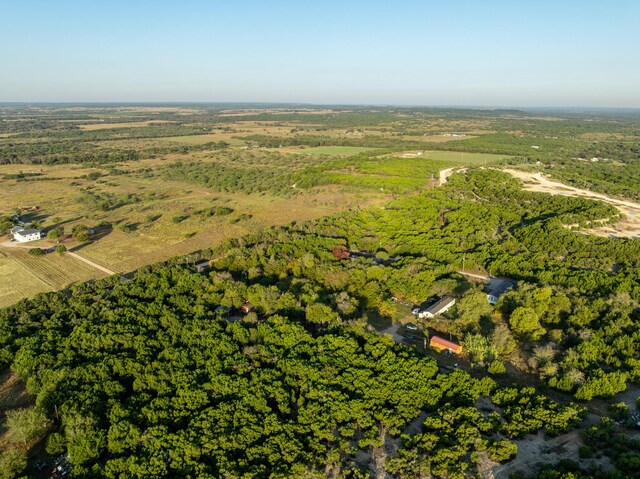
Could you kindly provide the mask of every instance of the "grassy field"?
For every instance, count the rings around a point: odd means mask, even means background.
[[[18,261],[3,250],[0,250],[0,307],[8,306],[24,298],[31,297],[41,292],[52,291],[51,287],[26,268]]]
[[[356,158],[345,160],[350,163],[343,168],[326,173],[331,181],[349,186],[391,193],[403,193],[422,188],[434,186],[441,170],[454,166],[467,165],[481,165],[494,163],[506,157],[499,155],[438,151],[410,151],[391,156],[380,156],[360,159]]]
[[[338,146],[321,146],[323,147],[304,148],[293,150],[291,151],[298,153],[304,154],[319,155],[342,156],[349,156],[354,155],[372,150],[372,148],[360,147]]]
[[[157,138],[157,140],[162,142],[187,145],[202,145],[207,143],[223,141],[228,143],[233,146],[245,145],[246,141],[236,138],[232,138],[238,134],[236,133],[217,133],[213,134],[193,135]]]
[[[70,285],[104,277],[104,273],[70,256],[53,253],[38,257],[30,256],[25,249],[0,247],[0,307],[7,306],[25,297],[30,297],[38,293],[62,289]]]
[[[165,179],[159,172],[171,161],[159,158],[119,164],[118,168],[128,174],[110,174],[109,165],[101,167],[83,167],[76,165],[0,165],[0,200],[4,213],[16,208],[39,205],[38,213],[25,216],[25,220],[40,221],[45,232],[52,227],[61,225],[68,234],[75,225],[82,224],[95,229],[101,223],[109,226],[99,228],[96,240],[83,246],[71,241],[65,245],[78,254],[116,272],[126,272],[157,261],[211,247],[229,238],[241,236],[268,226],[312,219],[357,205],[361,206],[386,201],[385,195],[373,192],[363,195],[336,185],[326,185],[301,192],[293,197],[282,197],[266,193],[254,194],[215,191],[205,186]],[[100,277],[103,273],[73,259],[54,255],[36,258],[16,249],[4,248],[1,269],[3,277],[15,277],[13,282],[4,281],[0,296],[0,305],[6,305],[39,292],[62,288],[73,282]],[[181,160],[201,163],[230,162],[248,168],[256,168],[277,161],[272,152],[243,152],[243,157],[199,154]],[[106,212],[81,200],[87,193],[127,199],[132,194],[136,200],[127,204],[116,204]],[[20,172],[40,173],[36,181],[2,180],[3,174],[15,174]],[[198,212],[217,207],[232,208],[231,214],[220,216],[208,216]],[[90,172],[104,175],[96,180],[87,179]],[[281,159],[292,158],[288,154]]]
[[[454,163],[458,164],[475,165],[481,165],[493,163],[512,157],[512,155],[501,155],[481,153],[475,153],[448,151],[432,151],[418,152],[420,151],[405,152],[396,156],[402,158],[419,158],[427,160],[434,160]]]
[[[381,192],[394,193],[402,193],[428,186],[428,182],[424,179],[408,177],[398,177],[376,174],[369,174],[367,175],[355,173],[330,172],[326,174],[330,180],[337,183],[354,187],[370,190],[377,190]]]
[[[155,124],[162,124],[169,123],[169,121],[155,120],[147,120],[149,121],[135,122],[109,123],[95,123],[80,125],[80,129],[87,131],[92,131],[104,129],[125,128],[129,128],[142,127],[149,126]]]
[[[253,121],[244,121],[228,125],[223,129],[209,133],[205,133],[201,135],[194,135],[163,137],[154,139],[163,143],[179,144],[184,145],[202,145],[207,143],[223,141],[228,143],[232,146],[243,146],[248,143],[242,138],[254,135],[271,135],[281,137],[288,137],[292,136],[296,125],[285,123],[277,123]]]

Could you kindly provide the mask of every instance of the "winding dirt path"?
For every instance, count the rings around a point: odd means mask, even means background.
[[[448,179],[453,173],[458,172],[462,172],[466,171],[466,168],[454,167],[453,167],[445,169],[439,171],[439,186],[441,186],[446,183]]]

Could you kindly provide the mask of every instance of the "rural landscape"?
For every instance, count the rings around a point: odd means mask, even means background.
[[[497,478],[634,477],[640,456],[640,346],[640,208],[639,185],[640,116],[468,109],[220,105],[92,106],[3,106],[0,160],[2,219],[0,311],[2,349],[2,468],[10,478],[25,470],[40,478],[52,470],[78,477],[493,477]]]
[[[191,1],[111,0],[107,2],[0,0],[0,479],[640,479],[640,87],[640,2],[461,0]]]

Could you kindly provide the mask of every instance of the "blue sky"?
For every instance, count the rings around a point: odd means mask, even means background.
[[[515,106],[587,106],[640,107],[640,2],[635,0],[583,1],[402,0],[380,1],[230,0],[226,1],[100,0],[0,0],[0,101],[168,101],[301,102],[316,103]]]

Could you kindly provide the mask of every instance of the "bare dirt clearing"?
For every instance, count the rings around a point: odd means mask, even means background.
[[[26,390],[25,385],[18,375],[7,369],[0,374],[0,451],[3,451],[9,445],[7,441],[7,429],[5,426],[5,415],[8,410],[27,407],[34,403],[34,399]]]
[[[23,382],[18,375],[8,369],[0,374],[0,409],[3,410],[28,406],[32,400],[31,396],[28,393]]]
[[[556,195],[560,195],[578,197],[602,201],[615,207],[621,212],[622,217],[619,223],[611,226],[603,226],[582,231],[591,234],[615,238],[620,237],[640,238],[640,203],[636,203],[632,201],[613,198],[603,194],[577,188],[549,179],[541,173],[535,173],[517,170],[505,169],[504,171],[523,181],[523,188],[529,191],[540,192]]]
[[[555,464],[561,460],[566,459],[578,460],[578,451],[582,443],[579,429],[554,437],[549,437],[540,431],[537,435],[529,435],[524,438],[515,441],[518,447],[518,453],[514,460],[506,464],[495,466],[492,476],[496,479],[508,479],[513,472],[520,471],[529,473],[534,470],[536,465],[542,463],[548,463]],[[612,466],[606,457],[584,460],[586,467],[590,461],[606,470],[611,470]]]

